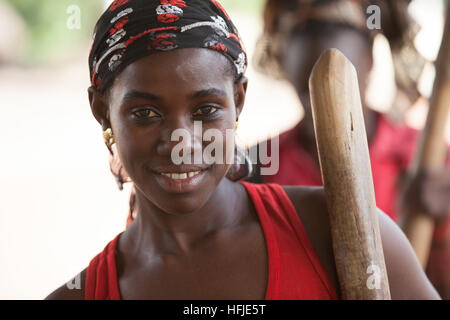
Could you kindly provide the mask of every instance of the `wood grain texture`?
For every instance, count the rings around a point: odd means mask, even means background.
[[[443,38],[437,59],[435,63],[436,72],[436,76],[430,101],[430,105],[425,126],[420,137],[417,153],[413,161],[411,172],[415,176],[420,169],[427,167],[439,167],[445,165],[447,146],[445,140],[445,129],[449,116],[450,104],[450,6],[447,3],[445,23]],[[403,229],[411,243],[421,264],[425,268],[427,264],[434,228],[434,220],[423,213],[404,220]]]
[[[343,299],[391,299],[379,229],[368,147],[356,70],[348,59],[338,49],[331,49],[324,52],[314,66],[309,82],[312,110],[321,171],[330,218],[333,247],[340,286]],[[374,288],[372,283],[374,272],[379,276],[379,286]]]

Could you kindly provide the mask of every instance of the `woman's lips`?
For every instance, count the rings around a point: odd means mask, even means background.
[[[184,172],[170,173],[171,172],[164,173],[160,173],[154,172],[157,181],[164,190],[171,193],[184,193],[192,191],[197,188],[206,176],[207,169],[205,170],[201,170]]]

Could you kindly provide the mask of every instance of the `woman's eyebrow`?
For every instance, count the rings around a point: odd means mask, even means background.
[[[138,91],[134,90],[132,90],[125,93],[122,99],[122,103],[123,102],[139,98],[141,98],[149,100],[158,100],[159,98],[159,97],[151,93]]]
[[[208,88],[210,89],[206,89],[197,91],[192,94],[192,98],[200,98],[209,96],[213,95],[222,97],[226,97],[227,96],[226,92],[220,89],[216,88]]]
[[[149,100],[156,100],[160,99],[160,97],[154,94],[148,92],[144,92],[133,90],[132,90],[125,93],[122,99],[122,102],[124,102],[139,98]],[[226,92],[220,89],[216,88],[207,88],[209,89],[205,89],[197,91],[192,94],[191,95],[192,98],[200,98],[214,95],[216,96],[225,97],[227,96]]]

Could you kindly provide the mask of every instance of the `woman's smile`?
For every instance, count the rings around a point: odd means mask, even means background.
[[[174,165],[153,167],[151,171],[154,175],[156,180],[161,188],[167,192],[172,193],[184,193],[194,191],[203,181],[211,166],[205,165],[185,165]]]
[[[190,171],[172,172],[154,172],[156,180],[162,188],[166,191],[170,193],[184,193],[194,191],[204,180],[209,171],[210,166],[206,168],[201,170],[198,169]]]

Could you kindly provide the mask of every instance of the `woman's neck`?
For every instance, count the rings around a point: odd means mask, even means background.
[[[135,220],[126,231],[133,242],[133,249],[136,252],[152,252],[156,253],[169,252],[175,254],[185,254],[192,250],[205,239],[209,236],[221,230],[234,227],[241,224],[245,218],[246,212],[242,206],[244,193],[242,191],[244,187],[240,184],[234,183],[225,178],[221,181],[214,192],[206,203],[200,208],[193,212],[176,215],[165,212],[145,197],[143,193],[137,190],[136,195],[138,213]]]

